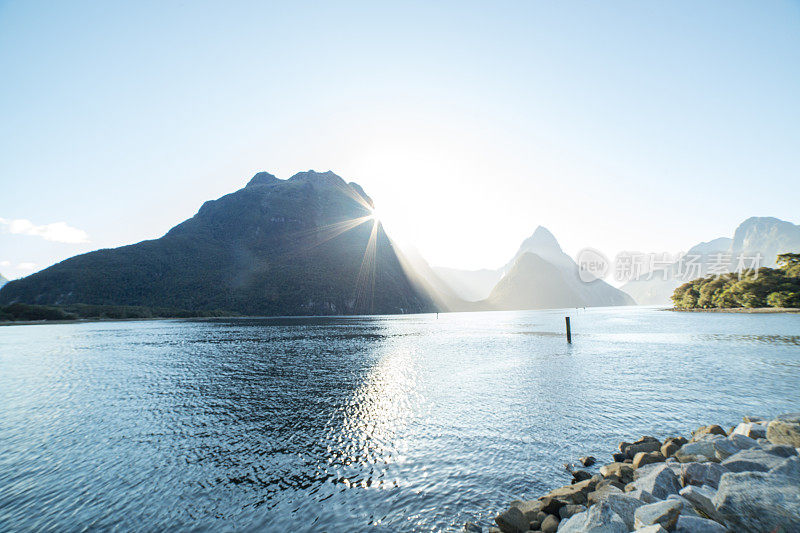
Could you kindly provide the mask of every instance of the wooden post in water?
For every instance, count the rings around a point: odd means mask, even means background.
[[[571,344],[571,335],[570,318],[568,315],[566,318],[565,316],[566,328],[566,332],[567,342]]]

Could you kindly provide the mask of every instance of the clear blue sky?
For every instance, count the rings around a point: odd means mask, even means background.
[[[501,266],[539,223],[550,228],[569,254],[591,245],[613,255],[617,250],[676,251],[718,236],[730,236],[738,222],[751,215],[769,215],[800,223],[800,5],[796,2],[373,2],[356,3],[246,2],[0,2],[0,274],[16,278],[80,252],[158,237],[210,200],[241,187],[259,169],[285,178],[302,169],[330,170],[359,183],[374,197],[389,233],[416,246],[434,264],[472,268]]]

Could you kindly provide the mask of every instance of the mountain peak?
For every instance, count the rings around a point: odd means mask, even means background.
[[[280,180],[273,175],[264,171],[256,173],[246,186],[247,187],[255,186],[260,185],[267,185],[272,184]]]
[[[548,250],[561,252],[562,251],[558,242],[552,233],[548,229],[543,226],[538,226],[530,237],[523,242],[522,249],[527,251]]]
[[[337,185],[345,184],[345,181],[339,176],[330,170],[323,172],[317,172],[313,170],[309,170],[304,172],[299,172],[289,178],[289,181],[314,182],[322,182]]]

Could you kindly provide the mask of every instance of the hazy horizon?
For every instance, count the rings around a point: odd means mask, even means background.
[[[202,203],[239,189],[259,170],[284,179],[304,169],[329,170],[360,184],[375,201],[388,234],[402,243],[412,243],[432,265],[471,269],[502,266],[539,224],[550,229],[569,256],[590,245],[611,256],[621,250],[673,253],[717,237],[730,237],[740,221],[752,216],[773,216],[797,224],[796,199],[800,133],[800,8],[795,3],[615,4],[402,4],[377,6],[370,4],[268,6],[254,3],[190,5],[0,2],[0,64],[7,81],[0,89],[0,186],[0,274],[14,280],[78,253],[155,238],[196,213]]]

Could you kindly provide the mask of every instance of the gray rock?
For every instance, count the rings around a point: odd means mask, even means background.
[[[579,459],[580,462],[583,466],[588,467],[594,465],[596,461],[595,457],[591,456],[584,456]]]
[[[615,486],[611,485],[606,485],[588,494],[587,500],[589,507],[603,501],[610,495],[614,494],[619,495],[624,495],[623,491]]]
[[[699,486],[704,485],[708,485],[714,488],[718,486],[719,480],[723,474],[730,471],[719,463],[706,462],[708,463],[686,463],[681,465],[680,479],[683,486],[694,485]]]
[[[670,494],[678,494],[681,487],[679,480],[669,465],[665,463],[661,463],[647,473],[647,475],[640,477],[633,482],[633,490],[639,489],[647,492],[660,499],[666,498]]]
[[[720,464],[732,472],[758,471],[765,472],[781,464],[784,459],[778,456],[759,448],[753,448],[742,450],[733,455]]]
[[[516,507],[511,506],[508,510],[495,517],[495,522],[499,527],[503,533],[525,533],[529,528],[529,521],[522,512]]]
[[[582,504],[586,502],[586,495],[583,490],[587,487],[587,483],[592,480],[586,480],[586,481],[564,486],[554,490],[547,494],[548,497],[560,500],[566,503],[578,504]]]
[[[702,426],[693,432],[691,442],[696,441],[709,435],[714,435],[727,436],[726,432],[721,426],[714,424],[715,425]]]
[[[718,490],[712,501],[718,512],[730,529],[734,531],[764,532],[781,531],[800,531],[800,486],[789,476],[763,472],[742,472],[738,473],[728,473],[722,476]]]
[[[545,504],[545,501],[540,500],[520,501],[519,500],[511,502],[510,506],[518,508],[530,521],[535,517],[537,513],[541,511]]]
[[[639,453],[644,452],[648,452],[659,451],[661,447],[661,443],[656,440],[649,440],[644,442],[631,444],[627,447],[623,451],[629,459],[633,459]]]
[[[667,530],[658,524],[654,524],[637,530],[637,533],[667,533]]]
[[[600,473],[603,477],[616,476],[621,480],[625,480],[629,481],[633,479],[633,474],[634,470],[630,464],[617,462],[602,466],[600,469]]]
[[[683,445],[673,456],[681,463],[693,462],[706,462],[716,460],[716,450],[714,446],[713,439],[706,439],[693,442]]]
[[[608,504],[616,514],[620,516],[628,529],[633,531],[634,525],[634,516],[636,509],[646,504],[646,503],[627,494],[623,495],[611,494],[605,498],[604,502]]]
[[[653,503],[659,500],[648,492],[640,489],[634,489],[629,491],[625,492],[625,495],[639,500],[645,503]]]
[[[467,533],[483,533],[483,528],[479,525],[472,522],[467,522],[462,530]]]
[[[678,518],[683,507],[683,501],[672,499],[645,505],[636,510],[634,523],[636,530],[654,524],[659,524],[669,531],[675,528]]]
[[[786,476],[795,481],[800,486],[800,457],[795,456],[786,459],[779,465],[769,470],[770,474]]]
[[[721,518],[718,514],[712,500],[717,491],[705,486],[701,487],[689,486],[680,491],[680,495],[688,501],[692,507],[698,510],[705,516],[719,521]]]
[[[800,447],[800,413],[787,413],[779,416],[775,419],[769,422],[767,430],[766,437],[769,441],[775,444],[785,444],[794,447]]]
[[[796,448],[788,445],[782,444],[774,444],[771,443],[767,444],[761,445],[761,449],[771,454],[786,458],[798,455]]]
[[[740,424],[734,429],[733,434],[740,434],[755,439],[762,438],[766,438],[767,425],[756,423],[745,423]]]
[[[740,449],[747,449],[759,446],[759,445],[755,439],[745,436],[745,435],[733,433],[729,438],[729,439],[734,445]]]
[[[604,501],[598,504],[590,507],[588,511],[574,515],[559,527],[559,533],[628,533],[629,529],[619,515],[615,513],[609,504]]]
[[[682,514],[679,518],[676,525],[675,533],[727,533],[728,531],[724,526],[712,520],[698,517],[687,516]]]
[[[681,502],[683,505],[681,513],[686,515],[693,516],[700,516],[700,515],[691,504],[689,501],[677,494],[671,494],[665,499],[670,500],[675,500]]]
[[[724,438],[726,439],[718,439],[713,441],[713,445],[715,450],[715,456],[717,460],[721,461],[727,458],[741,450],[741,448],[737,447],[730,439]]]
[[[559,515],[562,520],[568,519],[576,514],[583,512],[587,510],[586,506],[582,505],[571,504],[563,507],[559,510]]]
[[[542,522],[540,528],[543,533],[556,533],[560,521],[559,518],[553,515],[548,515]]]

